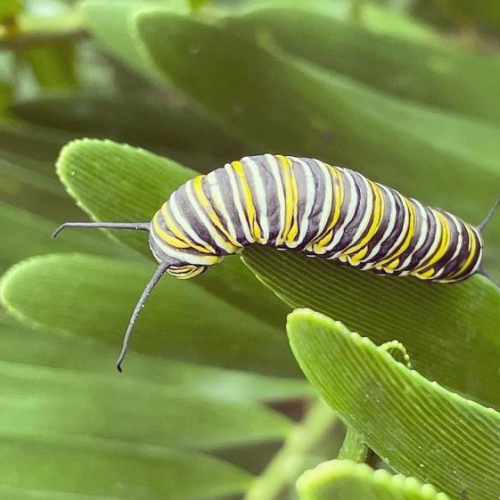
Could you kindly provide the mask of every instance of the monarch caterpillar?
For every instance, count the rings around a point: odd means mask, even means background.
[[[482,224],[475,227],[444,211],[426,206],[414,199],[404,197],[396,191],[346,168],[336,167],[315,159],[267,154],[242,158],[204,175],[200,175],[179,187],[161,207],[149,223],[65,223],[54,232],[54,238],[66,227],[92,227],[149,231],[150,248],[159,265],[138,301],[125,333],[122,350],[116,365],[119,372],[126,353],[131,333],[146,299],[165,272],[181,279],[196,277],[228,255],[238,253],[247,245],[257,244],[299,251],[308,256],[333,260],[339,264],[390,275],[412,275],[419,279],[443,283],[454,283],[465,279],[477,272],[485,273],[480,267],[483,247],[480,232],[490,220],[499,204],[499,199]]]

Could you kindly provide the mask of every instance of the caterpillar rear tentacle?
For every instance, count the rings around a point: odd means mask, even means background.
[[[143,292],[129,322],[117,366],[119,372],[127,350],[130,336],[140,312],[152,290],[166,272],[180,279],[193,278],[221,261],[225,256],[237,253],[248,245],[257,244],[299,251],[309,256],[332,260],[339,264],[377,273],[399,276],[408,275],[424,280],[442,283],[459,282],[478,272],[487,275],[480,267],[483,247],[480,235],[500,205],[500,198],[480,226],[473,227],[450,213],[426,206],[385,186],[369,180],[357,172],[312,159],[268,154],[243,158],[205,175],[201,175],[179,187],[161,207],[149,223],[66,223],[55,231],[54,237],[66,227],[85,227],[149,231],[149,245],[159,267]]]

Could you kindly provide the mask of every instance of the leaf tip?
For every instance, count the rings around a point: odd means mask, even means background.
[[[22,277],[23,272],[25,268],[30,266],[41,257],[39,256],[35,256],[17,263],[8,269],[0,278],[0,303],[11,315],[24,322],[30,322],[19,310],[12,299],[13,294],[12,293],[17,287],[18,280]]]

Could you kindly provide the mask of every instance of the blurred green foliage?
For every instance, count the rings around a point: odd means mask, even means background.
[[[310,156],[348,166],[430,204],[453,211],[471,223],[479,223],[500,193],[500,7],[496,1],[434,0],[112,0],[3,0],[0,4],[0,364],[0,494],[9,499],[173,499],[317,500],[358,498],[387,500],[497,500],[500,492],[497,463],[500,429],[500,291],[482,276],[456,286],[430,286],[407,279],[384,279],[292,253],[253,247],[192,282],[162,281],[140,319],[125,374],[118,378],[113,364],[129,314],[153,268],[144,234],[73,231],[54,243],[49,233],[66,220],[146,221],[175,188],[198,172],[206,172],[240,156],[268,152]],[[486,267],[500,279],[500,219],[495,218],[485,235]],[[350,432],[339,456],[346,425]]]

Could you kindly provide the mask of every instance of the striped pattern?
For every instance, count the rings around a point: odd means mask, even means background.
[[[297,250],[309,256],[333,260],[337,263],[382,274],[411,275],[421,279],[445,283],[457,282],[470,276],[479,268],[482,252],[482,243],[477,230],[449,213],[425,206],[416,200],[407,198],[392,189],[369,180],[353,170],[331,166],[318,160],[271,155],[244,157],[206,175],[189,181],[178,189],[154,216],[151,226],[150,245],[157,262],[169,264],[168,272],[178,278],[189,278],[200,274],[208,267],[254,243],[285,249]]]

